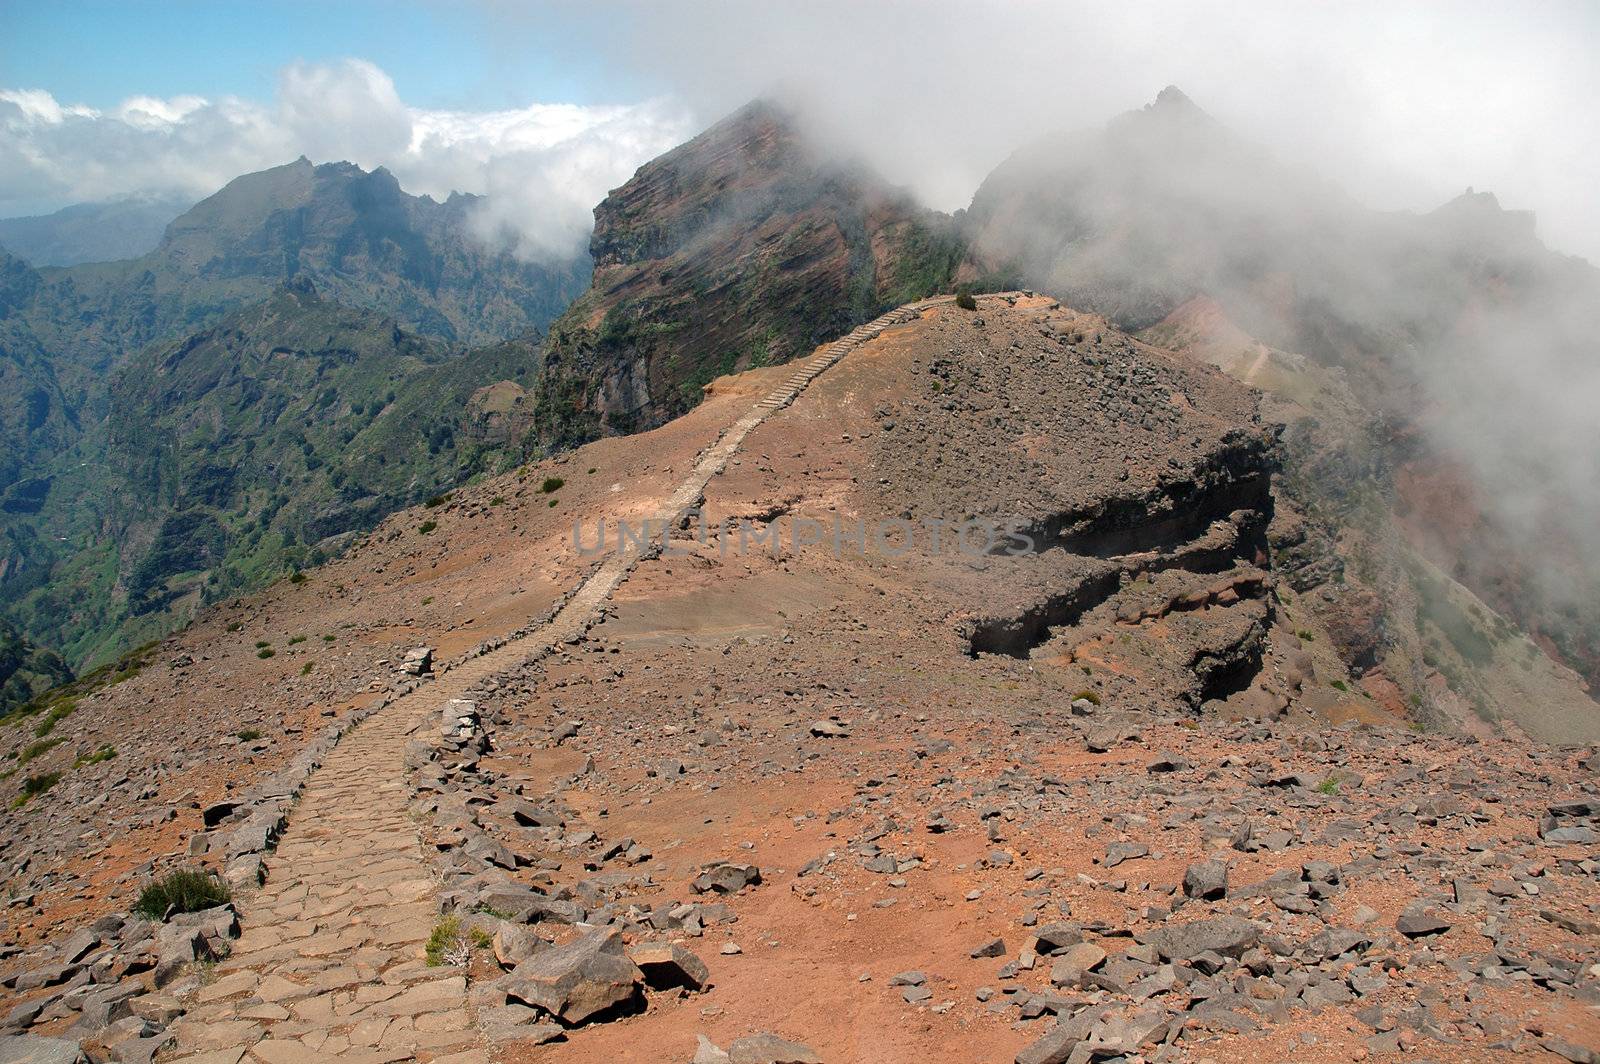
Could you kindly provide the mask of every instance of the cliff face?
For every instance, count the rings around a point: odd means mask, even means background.
[[[1407,552],[1459,583],[1595,683],[1600,683],[1600,567],[1593,561],[1597,436],[1592,414],[1574,400],[1600,389],[1593,338],[1600,330],[1600,271],[1543,247],[1527,212],[1503,210],[1492,194],[1470,191],[1428,214],[1374,211],[1235,135],[1170,87],[1147,107],[1114,120],[1103,130],[1050,136],[1017,152],[986,179],[964,220],[974,260],[963,269],[1013,270],[1021,281],[1175,349],[1192,350],[1282,400],[1291,443],[1287,479],[1340,540],[1347,569],[1366,572],[1350,545],[1365,538],[1376,556],[1391,561]],[[1385,605],[1390,614],[1436,599],[1430,580],[1402,573]],[[1442,650],[1417,653],[1416,684],[1449,665],[1449,639],[1438,638]],[[1221,322],[1197,321],[1198,306],[1210,307]]]
[[[893,306],[948,286],[961,254],[961,245],[946,216],[923,209],[861,168],[823,161],[782,109],[757,101],[645,167],[598,206],[591,251],[596,267],[591,288],[552,326],[545,350],[545,380],[528,413],[541,440],[560,447],[604,432],[626,432],[657,425],[691,407],[712,377],[737,369],[783,362]]]

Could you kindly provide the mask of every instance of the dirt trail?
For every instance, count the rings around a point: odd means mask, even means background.
[[[461,697],[482,681],[583,636],[646,553],[613,555],[592,572],[549,622],[489,652],[458,665],[368,719],[337,746],[310,781],[280,845],[267,863],[268,884],[238,900],[244,931],[235,949],[175,1028],[176,1059],[203,1064],[294,1064],[332,1059],[373,1062],[419,1059],[468,1064],[490,1059],[471,1022],[464,976],[443,976],[425,962],[424,947],[437,918],[436,883],[415,824],[406,814],[411,795],[402,762],[410,737],[429,734],[448,699]],[[702,452],[691,472],[660,505],[655,520],[671,527],[683,521],[752,430],[796,399],[814,379],[856,347],[950,299],[943,297],[906,305],[854,330],[806,362]]]

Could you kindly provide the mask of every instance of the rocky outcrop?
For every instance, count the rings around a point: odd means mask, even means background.
[[[566,446],[601,434],[650,428],[694,405],[711,378],[737,369],[786,362],[896,304],[946,289],[961,250],[947,218],[924,209],[858,166],[834,163],[809,145],[794,116],[772,104],[757,101],[644,167],[596,208],[591,251],[596,267],[591,287],[552,327],[543,350],[543,378],[517,415],[547,443]]]

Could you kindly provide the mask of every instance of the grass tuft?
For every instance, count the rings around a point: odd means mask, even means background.
[[[219,877],[212,873],[197,869],[180,869],[144,887],[133,909],[135,913],[157,921],[164,921],[174,914],[195,912],[221,905],[231,900],[231,890]]]

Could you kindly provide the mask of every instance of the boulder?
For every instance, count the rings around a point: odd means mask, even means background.
[[[703,989],[709,981],[709,971],[699,957],[681,945],[666,943],[650,943],[636,946],[629,957],[642,971],[646,984],[654,990],[684,987],[695,990]]]
[[[1452,925],[1439,917],[1424,912],[1408,912],[1401,915],[1396,921],[1396,929],[1409,938],[1418,938],[1442,933],[1450,930]]]
[[[558,947],[542,951],[517,966],[499,985],[509,998],[544,1010],[568,1025],[580,1024],[597,1014],[638,1002],[643,973],[625,954],[621,934],[613,929],[596,929]]]
[[[691,888],[698,893],[714,892],[728,894],[736,893],[746,885],[760,884],[761,880],[759,869],[753,865],[720,861],[704,866],[702,872],[691,882]]]
[[[1162,927],[1139,940],[1154,946],[1164,960],[1188,960],[1208,951],[1236,958],[1258,941],[1260,933],[1255,924],[1237,917],[1223,916],[1177,925]]]
[[[1183,893],[1187,898],[1206,900],[1220,899],[1226,897],[1228,886],[1228,868],[1222,861],[1206,860],[1190,864],[1186,869],[1183,881]]]

